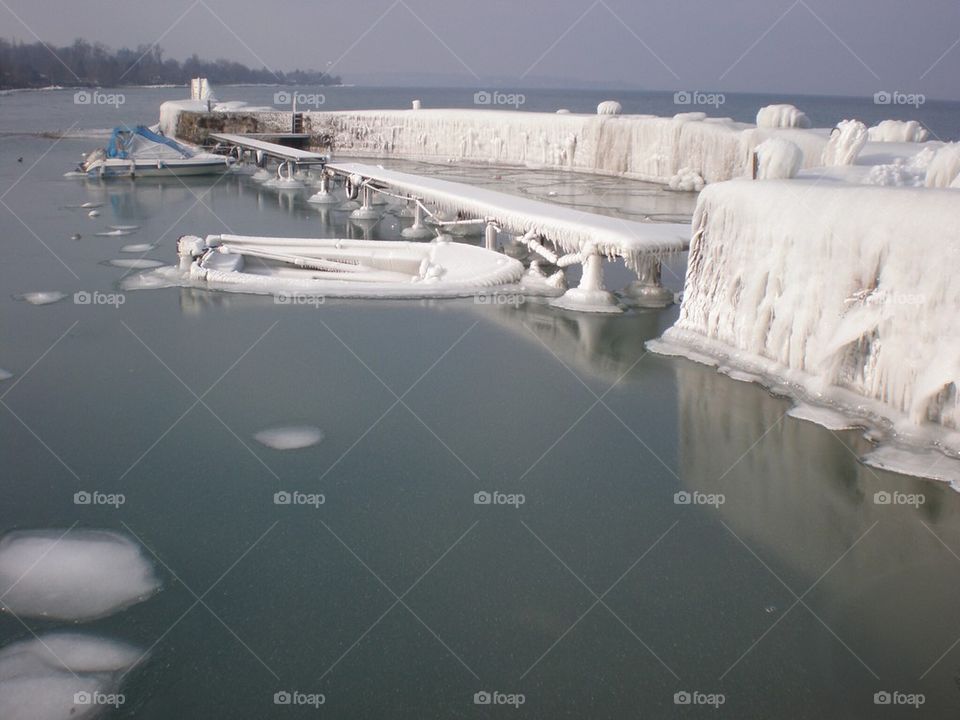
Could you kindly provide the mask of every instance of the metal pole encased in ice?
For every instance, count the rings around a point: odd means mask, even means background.
[[[379,220],[381,213],[372,206],[372,191],[369,186],[365,184],[362,188],[362,203],[361,207],[354,210],[350,213],[350,218],[354,220]]]
[[[673,292],[662,286],[662,263],[657,257],[647,256],[639,259],[636,272],[638,278],[621,291],[631,304],[641,307],[659,308],[671,305],[675,301]]]
[[[559,259],[558,264],[562,267],[579,261],[582,266],[582,275],[578,287],[569,289],[560,297],[552,301],[551,305],[562,308],[576,311],[602,313],[618,313],[622,312],[614,295],[606,290],[603,279],[603,259],[593,242],[583,242],[581,246],[580,252],[574,255],[569,255]]]
[[[339,202],[335,195],[330,190],[330,178],[327,172],[323,171],[320,177],[320,186],[318,192],[311,196],[307,201],[315,204],[331,204]]]
[[[414,220],[413,225],[401,231],[402,237],[409,239],[426,239],[434,236],[434,231],[423,224],[423,209],[421,204],[415,201],[414,206]]]
[[[485,249],[491,251],[496,250],[498,230],[494,223],[487,223],[485,230]]]

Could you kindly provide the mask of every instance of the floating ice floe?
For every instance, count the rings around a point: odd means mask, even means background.
[[[112,230],[127,231],[133,232],[141,228],[139,225],[109,225],[108,228]]]
[[[132,234],[132,231],[126,230],[115,229],[111,230],[103,231],[95,233],[96,236],[103,237],[117,237],[124,236]]]
[[[32,305],[45,305],[55,303],[67,297],[65,293],[58,291],[38,291],[34,292],[23,293],[17,297]]]
[[[14,531],[6,534],[0,542],[0,608],[22,617],[47,618],[76,621],[85,621],[105,616],[139,602],[156,592],[160,585],[153,568],[137,544],[127,537],[110,530],[68,530]]]
[[[0,649],[0,717],[4,720],[87,720],[122,704],[119,689],[122,676],[134,669],[144,658],[144,653],[131,645],[103,638],[73,633],[51,633],[12,644]]]
[[[323,440],[324,434],[320,429],[312,426],[291,426],[266,429],[256,433],[254,439],[265,446],[277,450],[291,450],[305,448],[317,444]]]
[[[161,267],[163,263],[155,260],[144,258],[129,259],[122,258],[120,259],[110,259],[109,264],[116,267],[130,269],[149,269]]]
[[[146,243],[139,243],[137,244],[132,244],[126,245],[120,248],[120,252],[129,253],[139,253],[148,252],[156,248],[156,244]]]
[[[100,212],[99,210],[93,209],[95,210],[90,210],[88,213],[88,217],[93,218],[99,217],[101,213]]]
[[[0,382],[7,380],[13,377],[13,374],[1,368],[0,369]]]
[[[863,426],[841,413],[824,407],[801,403],[788,410],[787,416],[817,424],[829,430],[838,431],[855,429]]]
[[[890,445],[883,445],[861,458],[865,464],[880,469],[949,483],[956,490],[960,490],[960,459],[948,457],[941,454],[932,454]]]

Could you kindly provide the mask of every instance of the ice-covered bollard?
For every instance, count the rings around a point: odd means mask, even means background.
[[[485,249],[492,251],[496,250],[498,231],[497,226],[492,223],[487,223],[485,230]]]
[[[434,236],[435,232],[424,224],[422,216],[423,210],[420,202],[415,202],[414,207],[414,221],[412,226],[401,230],[401,236],[407,239],[426,239]]]
[[[792,104],[773,104],[761,108],[758,112],[756,119],[757,128],[811,128],[811,123],[807,116]]]
[[[316,204],[331,204],[339,202],[338,198],[330,191],[330,176],[324,171],[320,176],[319,185],[319,191],[309,198],[308,202]]]
[[[827,166],[844,166],[853,164],[866,143],[868,138],[868,131],[865,123],[855,120],[842,120],[832,132],[829,140],[822,153],[822,165]]]
[[[363,185],[361,193],[362,197],[362,205],[350,213],[350,218],[354,220],[377,220],[381,217],[381,212],[373,207],[372,196],[372,191],[367,185]]]
[[[868,139],[872,142],[912,142],[917,143],[926,142],[929,132],[915,120],[904,121],[887,119],[868,129]]]
[[[663,287],[661,279],[662,269],[660,260],[652,256],[640,257],[636,272],[638,279],[630,284],[620,292],[632,304],[640,307],[657,308],[667,307],[674,302],[673,292]]]
[[[569,289],[560,297],[551,302],[552,306],[584,312],[609,313],[617,313],[622,312],[613,294],[606,290],[603,279],[603,259],[593,242],[583,242],[579,253],[567,255],[557,259],[558,266],[565,267],[579,262],[582,266],[582,275],[578,287]]]
[[[195,258],[200,256],[206,251],[208,246],[203,238],[192,235],[184,235],[179,238],[177,244],[179,260],[179,269],[185,271],[189,269]]]
[[[622,106],[618,101],[608,100],[598,104],[597,109],[597,115],[618,115],[622,114]]]
[[[803,152],[796,144],[782,138],[771,138],[757,146],[754,152],[754,179],[766,180],[771,179],[790,179],[795,177],[803,165]]]
[[[949,143],[939,148],[928,166],[925,181],[926,188],[942,188],[957,187],[958,180],[960,180],[960,143]]]

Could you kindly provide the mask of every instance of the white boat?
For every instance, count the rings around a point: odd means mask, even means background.
[[[79,172],[92,177],[190,176],[195,175],[220,174],[228,170],[234,162],[234,158],[192,149],[144,126],[132,128],[115,128],[106,148],[99,149],[89,154],[79,166]]]
[[[179,267],[152,271],[157,280],[166,273],[169,284],[260,294],[270,294],[294,304],[301,298],[322,297],[367,298],[417,298],[468,297],[516,286],[524,278],[524,266],[518,261],[498,252],[441,238],[429,243],[418,242],[260,237],[229,235],[212,235],[205,238],[187,235],[178,240]]]

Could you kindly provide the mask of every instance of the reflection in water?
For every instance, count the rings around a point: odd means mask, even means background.
[[[957,698],[951,677],[956,662],[943,662],[919,680],[960,632],[954,618],[960,583],[960,560],[954,568],[943,542],[960,550],[960,532],[956,524],[959,496],[943,484],[874,471],[856,460],[869,446],[856,432],[834,433],[816,425],[782,416],[790,404],[752,385],[736,382],[710,369],[684,360],[676,360],[679,414],[680,481],[686,490],[723,494],[727,500],[719,509],[720,519],[799,594],[818,583],[806,600],[830,628],[822,633],[824,657],[833,657],[836,665],[860,664],[853,653],[888,683],[895,677],[908,688],[952,701]],[[875,492],[922,494],[924,501],[920,506],[877,504]],[[831,632],[851,647],[849,652]],[[801,606],[793,612],[808,613]]]

